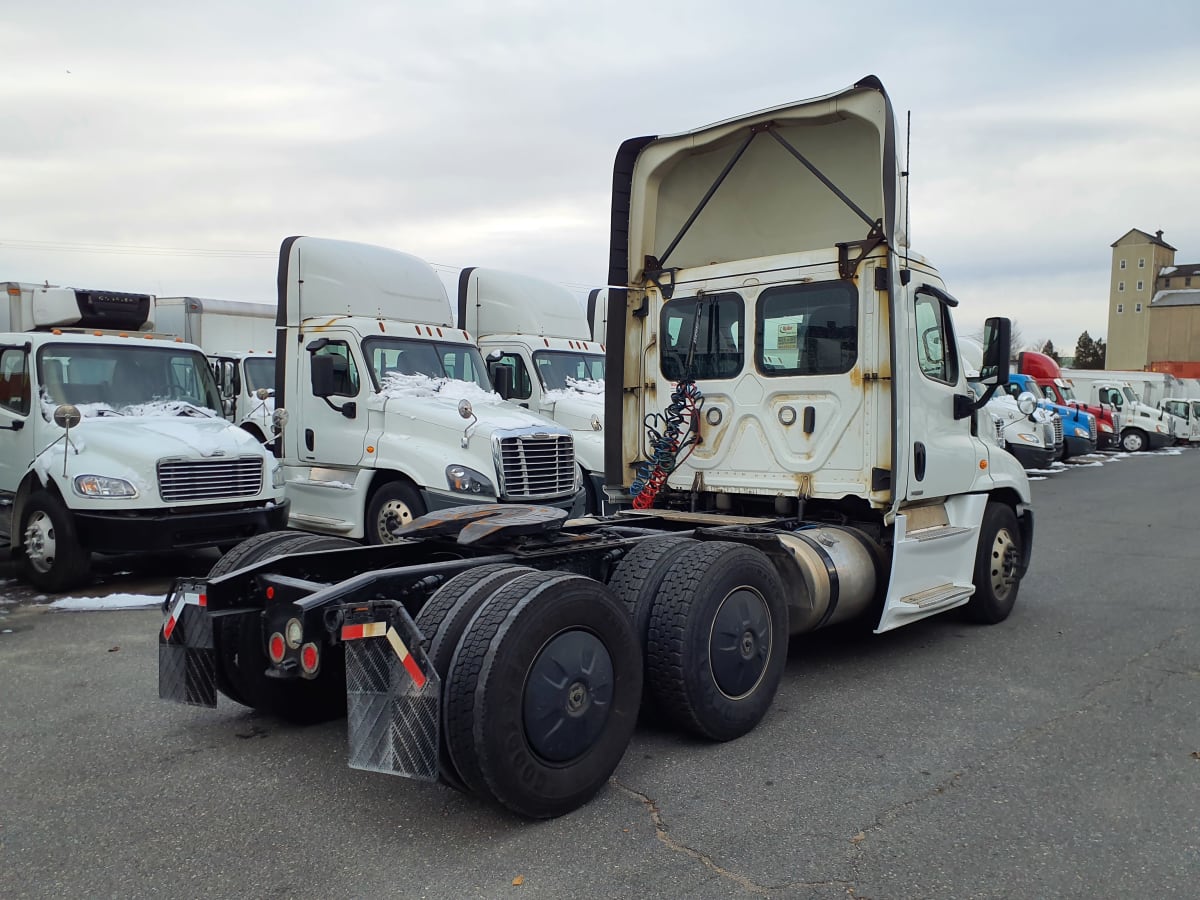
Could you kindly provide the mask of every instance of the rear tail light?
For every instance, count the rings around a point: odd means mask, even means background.
[[[316,644],[311,642],[303,645],[300,651],[300,662],[302,670],[305,674],[312,674],[316,672],[319,664],[319,652]]]
[[[286,646],[285,639],[281,633],[275,632],[271,636],[268,642],[268,652],[272,663],[277,665],[282,662],[285,654]]]

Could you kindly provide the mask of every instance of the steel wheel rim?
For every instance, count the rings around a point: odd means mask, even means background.
[[[719,606],[710,626],[708,650],[710,674],[717,689],[730,700],[740,700],[752,694],[762,682],[773,650],[772,617],[770,608],[760,592],[748,586],[739,586],[727,594]]]
[[[536,754],[550,763],[564,765],[585,754],[602,736],[608,721],[615,692],[615,677],[612,657],[602,640],[592,632],[582,629],[571,629],[559,633],[546,642],[527,671],[522,700],[522,722],[527,743]]]
[[[48,514],[38,509],[31,517],[27,523],[24,535],[24,548],[26,557],[35,570],[44,574],[52,569],[56,555],[56,542],[54,525]]]
[[[1005,600],[1013,588],[1015,580],[1013,576],[1016,564],[1016,543],[1008,529],[1003,527],[997,533],[992,545],[989,561],[991,583],[993,592],[998,599]]]
[[[1126,451],[1135,452],[1142,450],[1143,443],[1139,435],[1135,433],[1127,435],[1124,442]]]
[[[394,535],[389,526],[392,521],[396,522],[397,528],[412,523],[414,518],[410,506],[402,500],[394,499],[384,503],[380,510],[377,520],[377,531],[383,543],[397,542],[400,538]]]

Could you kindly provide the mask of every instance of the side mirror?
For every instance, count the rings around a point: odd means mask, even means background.
[[[1009,380],[1011,344],[1011,320],[1003,317],[991,317],[986,320],[984,328],[984,339],[983,356],[979,381],[986,386],[1006,384]]]
[[[497,348],[488,353],[486,359],[490,362],[497,362],[501,360],[503,356],[503,351]]]
[[[312,389],[314,396],[327,398],[335,394],[334,356],[330,355],[315,355],[311,355],[311,375]]]
[[[507,365],[497,365],[492,368],[492,378],[494,389],[499,396],[505,400],[509,400],[513,395],[513,368]]]
[[[1031,415],[1037,407],[1037,400],[1034,394],[1030,392],[1022,392],[1017,398],[1017,405],[1020,412],[1027,416]]]

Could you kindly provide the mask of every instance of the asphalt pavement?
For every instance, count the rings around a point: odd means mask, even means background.
[[[297,728],[225,701],[214,711],[171,705],[156,699],[158,611],[67,613],[32,604],[9,582],[0,588],[0,808],[0,896],[17,897],[331,897],[525,898],[658,897],[898,898],[1197,897],[1200,893],[1200,617],[1197,612],[1200,451],[1108,458],[1103,466],[1079,465],[1034,483],[1037,524],[1033,566],[1011,619],[995,627],[970,626],[949,613],[879,637],[824,631],[792,642],[786,679],[765,722],[741,740],[718,746],[650,728],[640,728],[609,786],[577,812],[550,822],[523,822],[444,787],[348,770],[343,722]],[[164,587],[169,571],[132,574],[143,590]],[[108,589],[132,590],[116,575]]]

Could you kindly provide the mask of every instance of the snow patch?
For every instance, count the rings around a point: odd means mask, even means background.
[[[566,378],[567,388],[550,390],[543,393],[543,402],[552,403],[569,400],[582,401],[598,407],[603,407],[604,380]]]
[[[119,593],[101,597],[73,597],[56,600],[49,605],[51,609],[70,611],[120,610],[146,608],[160,606],[163,600],[162,596]]]
[[[389,373],[383,377],[381,393],[388,397],[400,398],[405,397],[426,397],[439,396],[454,400],[499,400],[498,395],[482,388],[477,383],[447,378],[436,378],[421,374],[409,374]]]

